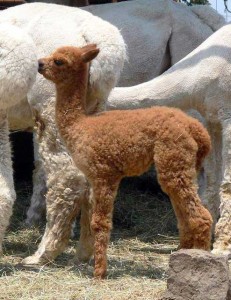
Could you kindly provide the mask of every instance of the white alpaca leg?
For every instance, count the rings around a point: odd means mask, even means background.
[[[221,141],[221,126],[216,126],[209,121],[206,122],[205,118],[197,111],[191,109],[186,112],[191,116],[198,119],[208,130],[211,138],[212,145],[212,149],[210,155],[206,158],[201,171],[198,177],[199,191],[198,191],[203,203],[211,213],[214,221],[214,226],[219,216],[219,190],[221,174],[220,166],[219,161],[221,161],[221,157],[220,153],[222,148]]]
[[[45,195],[47,191],[46,183],[44,173],[44,171],[41,165],[41,161],[34,161],[35,168],[33,172],[33,193],[31,199],[30,206],[27,212],[27,217],[25,222],[27,226],[32,226],[39,223],[39,222],[46,212],[46,206]]]
[[[56,173],[52,180],[48,180],[48,192],[46,197],[47,209],[47,225],[41,242],[35,254],[23,260],[23,264],[38,264],[53,260],[54,258],[64,250],[69,240],[73,222],[81,209],[81,204],[85,197],[87,185],[85,179],[81,174],[77,175],[76,169],[63,169]]]
[[[231,153],[230,149],[231,141],[231,119],[226,119],[222,124],[222,131],[223,129],[222,135],[223,139],[222,144],[222,179],[220,191],[220,218],[216,226],[215,231],[215,240],[213,252],[214,253],[231,255],[231,220],[230,216],[231,208]]]
[[[76,264],[77,264],[81,262],[88,262],[93,255],[94,251],[94,235],[91,228],[92,213],[93,207],[93,193],[92,188],[91,190],[88,197],[83,201],[81,208],[81,216],[80,225],[81,223],[80,239],[78,245],[76,249],[76,253],[75,258],[71,261]]]
[[[43,161],[44,169],[46,173],[48,191],[46,195],[47,215],[47,222],[46,229],[41,242],[35,254],[25,259],[22,263],[29,264],[35,264],[42,263],[46,261],[53,260],[57,255],[63,251],[67,244],[70,236],[72,224],[80,210],[82,202],[88,193],[88,185],[85,178],[82,173],[78,172],[71,159],[66,152],[64,147],[60,140],[57,132],[55,128],[54,117],[54,112],[51,107],[54,103],[54,99],[50,99],[51,102],[46,102],[43,108],[42,113],[39,117],[40,121],[44,123],[43,130],[37,133],[39,136],[39,153]]]
[[[11,149],[10,149],[8,125],[6,115],[6,113],[0,111],[0,151],[1,155],[0,164],[0,255],[2,252],[2,244],[5,232],[9,222],[12,212],[12,207],[15,200],[16,196],[14,188],[13,175],[11,155]]]
[[[35,157],[34,164],[35,168],[33,172],[33,193],[31,199],[30,206],[27,212],[26,225],[31,226],[37,223],[41,220],[42,216],[45,215],[46,209],[45,195],[47,191],[45,173],[42,163],[42,160],[39,155],[38,150],[38,141],[36,140],[36,136],[34,133],[34,159]]]
[[[208,122],[206,126],[210,135],[212,144],[212,148],[211,152],[205,161],[204,166],[204,170],[203,175],[204,179],[200,188],[199,192],[203,203],[208,209],[212,215],[214,222],[214,226],[218,220],[219,214],[219,204],[220,200],[219,195],[219,191],[221,179],[221,169],[220,165],[222,144],[221,138],[221,131],[218,125],[217,128],[215,125]]]

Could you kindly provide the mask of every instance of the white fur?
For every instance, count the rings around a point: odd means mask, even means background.
[[[131,1],[102,5],[90,6],[83,8],[111,23],[119,28],[127,45],[128,55],[128,59],[125,63],[124,69],[120,77],[119,86],[129,86],[147,81],[159,75],[172,65],[181,59],[198,46],[215,31],[225,24],[225,19],[209,6],[197,6],[189,7],[183,4],[177,3],[171,0],[135,0]]]
[[[0,207],[0,254],[2,251],[2,243],[5,231],[12,213],[12,206],[16,197],[14,188],[11,155],[11,151],[9,141],[9,134],[7,116],[7,109],[16,104],[27,95],[29,88],[31,87],[35,80],[37,72],[37,63],[36,48],[31,38],[24,32],[20,29],[8,24],[4,25],[0,25],[0,34],[1,38],[0,43],[0,154]]]
[[[115,4],[101,5],[85,7],[84,9],[110,22],[118,27],[122,34],[127,45],[129,59],[126,62],[119,83],[120,86],[127,86],[136,84],[150,80],[160,74],[169,67],[174,64],[186,55],[202,42],[217,29],[225,24],[224,18],[218,14],[209,6],[198,6],[188,7],[170,0],[138,0],[130,2],[123,2]],[[76,44],[80,45],[85,42],[81,38],[84,21],[89,15],[87,12],[74,8],[60,6],[41,3],[33,3],[11,8],[0,13],[0,22],[4,23],[9,22],[27,30],[31,35],[39,49],[41,55],[49,53],[54,48],[66,43]],[[30,109],[24,101],[20,107],[21,113],[22,129],[31,126]],[[20,127],[19,118],[19,107],[17,107],[17,118],[15,118],[16,110],[13,110],[10,114],[10,124],[14,129]],[[94,27],[95,31],[89,32],[89,37],[94,39],[98,44],[100,32]],[[88,23],[93,23],[90,18]],[[98,66],[97,61],[94,66]],[[27,127],[25,121],[29,123]],[[62,32],[60,28],[64,29]]]
[[[1,109],[5,109],[10,107],[16,104],[23,99],[34,82],[35,80],[37,69],[37,64],[36,48],[31,38],[18,28],[14,26],[8,24],[4,24],[0,26],[1,41],[0,46],[0,105]]]

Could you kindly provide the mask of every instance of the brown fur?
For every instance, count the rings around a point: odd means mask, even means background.
[[[99,52],[95,45],[89,45],[82,48],[66,47],[58,49],[52,56],[40,60],[40,72],[48,79],[56,83],[57,94],[56,109],[56,119],[59,130],[77,166],[87,177],[92,187],[94,200],[91,224],[91,228],[94,234],[95,276],[101,278],[105,276],[107,267],[106,253],[112,225],[113,204],[121,179],[126,176],[140,175],[148,169],[153,162],[155,164],[158,176],[158,180],[162,188],[170,197],[178,222],[181,248],[196,248],[209,250],[212,219],[210,214],[202,205],[197,193],[196,176],[205,157],[210,151],[210,138],[205,128],[196,120],[177,109],[164,107],[159,107],[129,111],[118,111],[106,112],[96,115],[89,116],[85,114],[85,104],[88,80],[88,64]],[[54,64],[58,60],[59,65]]]

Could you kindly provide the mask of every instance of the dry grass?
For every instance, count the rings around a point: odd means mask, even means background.
[[[92,280],[93,260],[89,265],[69,266],[68,261],[73,257],[76,241],[71,241],[69,247],[55,262],[40,268],[27,269],[23,268],[19,264],[22,258],[34,252],[43,233],[43,229],[26,229],[22,226],[25,210],[25,204],[29,201],[30,187],[20,185],[20,196],[12,220],[12,224],[5,240],[4,247],[4,255],[0,261],[0,284],[1,288],[0,299],[9,300],[13,299],[34,300],[46,299],[53,300],[86,300],[118,300],[137,299],[154,300],[159,298],[166,286],[166,273],[169,255],[177,246],[175,219],[169,203],[165,196],[155,187],[155,192],[144,187],[148,179],[149,175],[140,182],[132,180],[122,184],[116,205],[114,222],[115,224],[108,253],[109,260],[108,277],[105,281]],[[78,238],[79,227],[75,232]]]
[[[41,268],[28,269],[23,269],[17,265],[25,254],[23,250],[14,254],[9,255],[8,253],[2,258],[0,266],[1,272],[1,276],[0,280],[1,290],[0,299],[23,299],[27,300],[32,299],[92,299],[96,300],[100,299],[104,300],[109,299],[157,299],[161,294],[165,288],[165,280],[169,254],[158,254],[158,250],[164,246],[160,244],[143,243],[136,239],[129,239],[120,239],[111,243],[108,254],[109,258],[109,266],[108,279],[101,282],[96,281],[92,278],[93,266],[93,262],[88,265],[82,265],[78,267],[68,266],[68,260],[71,259],[74,253],[74,248],[71,244],[64,254],[59,257],[56,262]],[[26,242],[30,242],[32,237],[36,237],[35,232],[28,231],[21,231],[16,235],[8,235],[8,240],[13,244],[21,244],[18,239],[19,237]],[[171,247],[167,250],[175,249],[175,241],[171,241]]]

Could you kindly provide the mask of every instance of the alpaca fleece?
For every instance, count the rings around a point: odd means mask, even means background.
[[[0,24],[0,30],[1,34],[0,53],[1,60],[0,61],[0,150],[1,154],[0,165],[0,242],[0,256],[2,253],[2,244],[5,232],[9,222],[12,212],[12,207],[16,197],[14,186],[12,165],[7,114],[7,110],[24,98],[36,79],[37,71],[37,61],[36,48],[31,38],[27,34],[16,27],[8,24]]]
[[[115,4],[101,5],[93,5],[83,9],[45,3],[30,3],[10,8],[1,12],[0,23],[14,24],[32,38],[40,57],[47,55],[56,48],[65,45],[72,45],[81,46],[87,43],[97,43],[101,48],[101,54],[91,63],[90,72],[89,96],[98,100],[98,111],[102,110],[109,93],[119,77],[125,56],[125,47],[121,34],[126,42],[129,59],[125,64],[119,83],[120,86],[132,85],[149,80],[158,75],[185,56],[215,31],[225,24],[225,19],[209,6],[196,6],[191,7],[169,0],[134,0]],[[27,258],[22,262],[29,264],[37,264],[52,260],[60,253],[67,243],[70,233],[71,224],[81,208],[81,232],[77,250],[77,260],[85,260],[88,256],[86,249],[91,244],[92,238],[87,213],[89,206],[87,202],[89,191],[87,182],[81,172],[77,172],[72,160],[58,134],[54,116],[55,90],[52,84],[45,80],[40,75],[37,79],[30,93],[8,112],[10,128],[16,130],[34,127],[35,158],[34,183],[31,207],[27,215],[27,223],[31,224],[38,219],[47,206],[47,221],[46,228],[43,238],[34,255]],[[202,185],[209,191],[218,190],[213,182],[209,180]],[[209,197],[209,207],[214,208],[219,198]],[[24,66],[23,60],[18,60],[18,65]],[[229,213],[225,213],[226,220],[230,220]],[[24,55],[28,58],[28,52],[25,48]],[[146,106],[145,98],[140,103]],[[131,100],[130,109],[135,104]],[[4,103],[7,95],[3,96]],[[36,122],[35,127],[32,115]],[[117,26],[118,30],[110,24]],[[58,0],[55,3],[62,3]]]
[[[106,275],[107,265],[106,253],[112,226],[112,217],[114,201],[120,181],[123,177],[128,176],[140,175],[148,169],[154,161],[156,168],[159,182],[163,190],[169,195],[177,217],[180,235],[180,247],[185,248],[196,248],[209,250],[212,219],[210,214],[202,205],[197,193],[196,176],[206,155],[209,153],[211,145],[209,136],[205,128],[196,120],[177,109],[162,107],[129,111],[120,111],[106,112],[91,116],[87,115],[85,110],[88,81],[88,63],[98,55],[99,51],[95,45],[89,45],[81,48],[71,47],[64,47],[57,50],[49,57],[39,60],[39,72],[56,84],[57,97],[56,102],[56,120],[59,130],[76,165],[86,176],[92,188],[93,194],[93,202],[91,228],[94,238],[95,276],[101,278]]]

